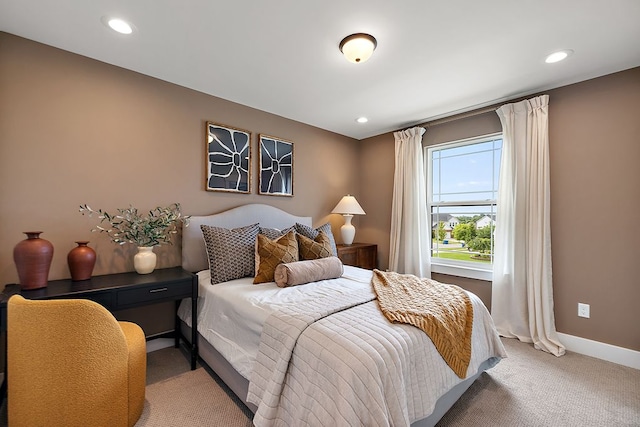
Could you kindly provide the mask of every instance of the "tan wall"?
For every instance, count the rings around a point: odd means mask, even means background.
[[[78,206],[83,203],[107,210],[133,205],[143,210],[180,201],[186,214],[209,214],[247,203],[266,203],[296,214],[312,216],[316,226],[330,220],[338,237],[343,219],[329,213],[345,193],[356,193],[358,144],[355,140],[80,56],[0,32],[0,235],[0,286],[18,280],[12,256],[13,246],[24,238],[23,231],[43,230],[42,237],[54,243],[54,253],[49,279],[69,278],[66,256],[76,240],[90,240],[98,255],[95,275],[133,270],[132,256],[136,249],[130,246],[117,247],[102,235],[90,232],[97,220],[79,214]],[[252,195],[204,191],[205,159],[205,124],[207,120],[253,131],[253,164]],[[274,135],[294,142],[294,198],[257,195],[257,133]],[[157,248],[159,267],[180,265],[180,245]],[[164,316],[162,325],[148,321],[144,332],[155,333],[172,326],[171,317]]]
[[[179,201],[187,214],[205,214],[247,203],[267,203],[300,215],[312,215],[316,224],[331,220],[337,239],[342,218],[328,214],[343,194],[355,194],[368,215],[353,219],[357,229],[356,241],[378,243],[380,269],[388,266],[390,216],[394,163],[394,142],[390,133],[356,143],[351,139],[0,32],[0,285],[18,280],[12,257],[13,246],[24,237],[21,232],[39,228],[56,249],[50,279],[69,277],[65,256],[76,240],[88,239],[99,254],[95,274],[132,270],[132,247],[121,252],[103,236],[89,233],[96,222],[77,213],[79,203],[88,203],[95,208],[113,209],[133,204],[142,210]],[[640,240],[640,222],[635,220],[640,209],[640,124],[637,105],[640,100],[640,68],[545,92],[550,95],[550,133],[554,291],[557,331],[640,351],[640,311],[635,308],[640,292],[633,265],[636,257],[633,244]],[[208,120],[254,131],[254,166],[257,133],[265,133],[295,141],[295,196],[291,198],[257,196],[257,179],[252,180],[252,195],[236,195],[204,191],[204,123]],[[429,128],[424,141],[440,139],[452,132],[459,139],[478,127],[478,134],[488,133],[484,116]],[[171,316],[156,321],[143,310],[137,312],[148,333],[157,333],[171,326]],[[491,295],[481,282],[438,275],[438,279],[471,288],[487,302]],[[180,247],[166,247],[159,251],[160,268],[180,264]],[[591,303],[591,319],[577,318],[577,302]]]
[[[635,307],[640,298],[640,282],[635,268],[637,264],[636,244],[640,239],[640,223],[637,219],[640,208],[640,109],[640,67],[546,92],[550,95],[549,119],[551,184],[551,219],[555,313],[557,330],[563,333],[640,351],[640,311]],[[394,136],[390,133],[361,141],[361,203],[367,212],[358,231],[360,240],[378,243],[380,268],[388,266],[389,237],[394,159]],[[490,133],[499,121],[494,112],[429,128],[424,138],[425,144],[429,144]],[[438,280],[446,279],[480,294],[486,304],[491,295],[481,282],[439,275]],[[587,319],[577,317],[577,302],[591,304],[591,317]]]
[[[637,244],[640,240],[640,67],[627,71],[550,91],[549,121],[551,182],[551,215],[555,309],[557,329],[562,332],[640,351],[640,311],[637,306],[640,296]],[[577,317],[577,302],[591,304],[591,317],[587,319]]]

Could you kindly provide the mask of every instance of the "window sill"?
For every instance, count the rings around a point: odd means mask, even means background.
[[[492,271],[490,270],[479,269],[456,265],[445,264],[437,263],[433,263],[432,259],[431,272],[475,279],[487,281],[492,281]]]

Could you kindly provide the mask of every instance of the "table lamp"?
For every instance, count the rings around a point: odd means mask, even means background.
[[[365,211],[362,208],[357,201],[354,196],[346,195],[340,201],[332,211],[331,213],[342,214],[345,219],[345,223],[341,228],[341,232],[343,243],[346,245],[352,245],[355,235],[355,228],[351,222],[354,215],[366,215]]]

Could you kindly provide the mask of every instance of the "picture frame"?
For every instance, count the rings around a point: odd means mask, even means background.
[[[263,195],[282,196],[292,197],[294,180],[293,178],[294,168],[294,146],[293,142],[280,138],[268,135],[259,134],[259,194]]]
[[[248,131],[207,121],[206,126],[206,139],[205,144],[206,156],[205,187],[207,191],[217,191],[246,194],[251,192],[251,158],[252,134]]]

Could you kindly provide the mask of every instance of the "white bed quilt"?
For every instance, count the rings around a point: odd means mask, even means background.
[[[255,426],[288,425],[329,425],[406,426],[431,414],[438,399],[462,380],[448,367],[424,332],[410,325],[392,324],[383,316],[370,290],[361,289],[348,296],[339,298],[328,296],[285,307],[269,316],[264,326],[258,354],[250,378],[248,401],[257,405],[258,409],[253,419]],[[493,367],[506,353],[487,310],[478,297],[469,292],[474,308],[474,322],[472,336],[472,356],[466,377],[476,373],[481,363],[490,358]]]
[[[248,380],[259,346],[263,325],[270,314],[287,306],[300,304],[328,296],[340,299],[345,297],[355,290],[367,290],[374,296],[370,283],[371,271],[344,265],[344,273],[341,278],[316,282],[300,286],[280,288],[274,283],[253,284],[253,278],[244,278],[214,285],[210,284],[210,271],[206,270],[197,273],[199,284],[198,315],[198,332],[243,376]],[[178,316],[191,328],[191,299],[185,299],[179,307]]]

